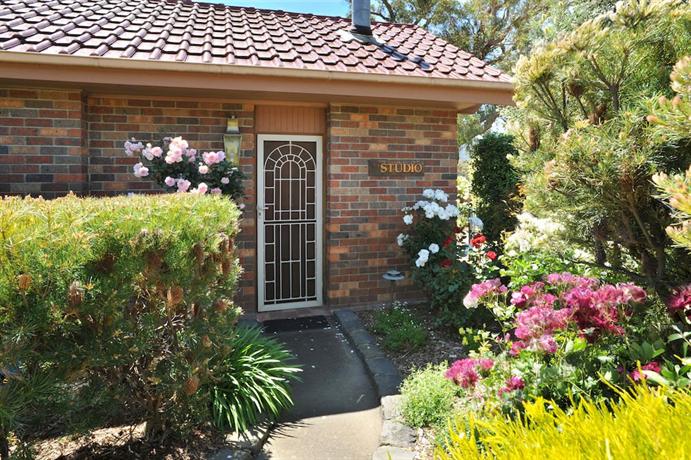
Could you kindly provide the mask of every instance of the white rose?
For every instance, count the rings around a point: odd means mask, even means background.
[[[399,247],[403,246],[404,242],[407,240],[408,236],[402,233],[398,235],[397,239],[397,243]]]
[[[434,198],[439,201],[443,202],[447,202],[448,200],[448,194],[446,194],[443,190],[437,189],[434,193]]]
[[[435,191],[431,189],[425,189],[422,194],[425,198],[430,199],[434,199],[435,195]]]
[[[425,265],[429,258],[429,251],[426,249],[421,249],[418,254],[418,258],[416,261],[416,265],[419,269],[419,267],[423,267]]]
[[[440,248],[436,243],[431,243],[433,244],[430,244],[429,248],[428,248],[431,253],[435,254],[439,252]]]
[[[411,215],[405,215],[403,218],[404,223],[407,225],[411,225],[413,222],[413,216]]]

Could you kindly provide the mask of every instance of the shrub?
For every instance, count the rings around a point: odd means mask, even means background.
[[[262,336],[261,330],[257,328],[240,327],[224,341],[224,346],[230,347],[230,352],[215,365],[215,379],[211,386],[214,420],[217,426],[243,432],[265,417],[269,420],[275,420],[282,410],[293,405],[289,385],[299,370],[297,366],[288,364],[291,356],[282,345],[272,338]]]
[[[222,345],[233,332],[238,312],[231,302],[240,268],[233,251],[240,211],[226,198],[179,194],[95,199],[70,196],[56,200],[4,198],[0,202],[0,322],[3,332],[0,338],[0,357],[7,384],[0,386],[0,401],[12,400],[11,394],[39,396],[2,408],[0,423],[6,435],[11,429],[20,437],[39,431],[38,423],[47,420],[68,432],[102,424],[116,417],[135,417],[145,420],[147,437],[157,440],[171,433],[182,432],[197,423],[211,419],[209,385],[215,372],[212,363],[220,362],[233,351]]]
[[[454,400],[456,393],[455,385],[445,378],[443,374],[445,367],[444,363],[436,366],[430,365],[424,369],[418,370],[405,379],[401,388],[402,400],[402,414],[407,424],[414,427],[432,426],[444,422],[450,416],[454,406]]]
[[[141,178],[150,177],[160,186],[168,191],[187,192],[201,194],[209,193],[214,194],[224,194],[236,199],[241,198],[243,194],[242,181],[245,177],[239,169],[227,160],[225,152],[199,152],[189,146],[188,142],[180,137],[172,138],[168,137],[163,139],[161,146],[144,145],[135,139],[125,142],[124,147],[125,153],[129,156],[137,155],[141,161],[134,165],[133,171],[134,175]]]
[[[553,404],[541,398],[525,404],[525,417],[510,419],[499,415],[485,419],[471,415],[466,419],[456,421],[450,429],[448,446],[437,448],[435,457],[443,460],[480,459],[572,458],[576,454],[580,459],[671,458],[685,458],[691,448],[691,437],[678,435],[685,432],[691,423],[691,394],[686,391],[674,391],[663,388],[650,388],[639,384],[630,392],[620,392],[621,400],[613,402],[582,400],[570,411],[561,410]]]
[[[491,241],[498,241],[502,233],[513,228],[515,223],[512,200],[516,198],[518,176],[506,155],[515,155],[517,151],[512,145],[513,137],[505,134],[489,133],[478,140],[472,147],[470,151],[473,166],[472,177],[472,193],[474,197],[475,212],[484,224],[483,231]]]
[[[549,217],[563,225],[569,242],[587,249],[596,265],[605,270],[623,274],[638,283],[644,283],[663,295],[668,289],[691,278],[691,254],[675,246],[664,230],[672,221],[672,212],[654,197],[657,193],[651,178],[658,173],[678,173],[687,169],[691,162],[688,116],[684,111],[684,96],[663,103],[675,112],[650,114],[649,100],[664,95],[673,96],[669,83],[672,64],[689,55],[691,6],[684,0],[618,1],[615,10],[585,22],[573,31],[552,42],[536,48],[518,61],[515,71],[517,109],[509,122],[519,154],[514,157],[513,164],[521,174],[522,189],[525,193],[525,209],[541,217]]]
[[[375,314],[374,331],[383,337],[383,344],[387,349],[395,351],[413,351],[423,346],[427,340],[427,332],[420,324],[414,313],[409,310],[400,304],[396,303],[392,308],[380,311]]]
[[[441,190],[425,189],[422,194],[423,198],[411,206],[403,209],[404,214],[403,221],[409,228],[408,233],[398,235],[397,242],[409,257],[413,268],[413,278],[423,287],[430,297],[432,308],[440,312],[439,319],[454,326],[465,324],[469,318],[469,312],[462,306],[462,299],[471,284],[478,279],[484,279],[498,270],[494,262],[497,256],[491,249],[483,235],[474,235],[471,244],[461,244],[462,229],[456,226],[456,220],[460,212],[457,206],[449,203],[449,196]]]

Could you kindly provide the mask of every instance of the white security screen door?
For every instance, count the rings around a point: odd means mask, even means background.
[[[322,140],[321,136],[258,135],[257,193],[258,265],[258,311],[266,311],[322,305]]]

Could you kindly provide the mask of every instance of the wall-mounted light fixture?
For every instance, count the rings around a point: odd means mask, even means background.
[[[223,137],[224,143],[224,150],[226,154],[226,158],[228,162],[235,165],[239,164],[239,156],[241,144],[241,136],[239,128],[239,120],[233,116],[232,116],[227,119],[227,126],[226,131]]]

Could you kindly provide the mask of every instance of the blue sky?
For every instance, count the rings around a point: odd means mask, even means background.
[[[300,12],[336,16],[348,16],[348,5],[346,0],[324,0],[320,1],[296,0],[221,0],[222,3],[237,6],[247,6],[259,8],[276,9],[293,12]]]

